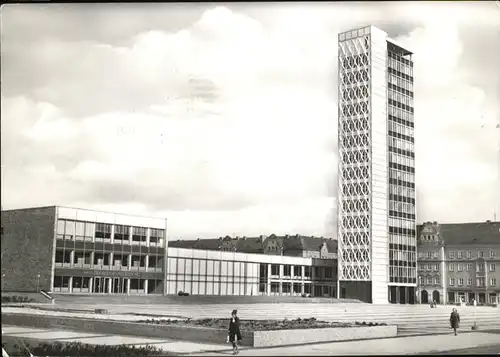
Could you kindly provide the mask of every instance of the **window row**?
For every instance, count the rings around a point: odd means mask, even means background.
[[[412,230],[416,229],[415,228],[415,221],[405,219],[401,218],[397,218],[389,217],[388,222],[389,220],[389,226],[402,228]]]
[[[413,77],[413,67],[409,65],[411,62],[401,57],[397,59],[392,57],[388,57],[388,61],[389,67],[393,68],[400,72]]]
[[[400,202],[396,202],[391,200],[390,202],[389,200],[389,209],[390,211],[394,211],[401,212],[409,214],[415,214],[415,205],[413,204]]]
[[[389,78],[388,83],[399,87],[405,90],[410,92],[414,92],[414,86],[412,82],[406,79],[400,77],[394,74],[389,74]]]
[[[405,235],[393,233],[389,233],[389,242],[393,244],[403,245],[410,246],[415,246],[416,242],[416,240],[414,236]]]
[[[419,270],[436,271],[440,271],[439,264],[432,263],[434,264],[429,264],[419,263]]]
[[[394,90],[389,89],[388,92],[388,99],[391,100],[404,104],[405,106],[414,107],[414,99],[411,97],[403,94]]]
[[[388,145],[398,149],[404,150],[410,152],[414,152],[415,148],[414,147],[414,143],[399,139],[400,138],[389,137],[388,140]]]
[[[389,177],[395,179],[400,180],[411,183],[415,183],[415,175],[414,173],[410,173],[395,169],[389,169]]]
[[[464,263],[457,263],[456,266],[457,271],[462,271],[464,270],[464,266],[466,266],[468,272],[472,270],[472,263],[462,264]],[[477,263],[476,266],[476,272],[484,272],[485,270],[485,264],[481,263]],[[496,264],[494,263],[488,263],[489,272],[495,272],[496,270]],[[449,271],[454,271],[455,269],[455,263],[449,263],[448,268]]]
[[[457,286],[463,286],[464,284],[465,279],[463,278],[458,278],[450,277],[449,280],[449,285],[454,287],[456,283]],[[486,287],[486,278],[482,277],[478,278],[476,278],[476,287]],[[496,286],[497,284],[496,278],[490,278],[489,281],[489,286]],[[472,278],[467,278],[467,286],[472,286],[473,280]]]
[[[424,277],[420,276],[419,277],[419,285],[424,285],[424,281],[425,281],[425,284],[430,285],[439,285],[441,284],[441,280],[440,276],[428,276],[424,279]]]
[[[407,187],[401,185],[389,184],[389,194],[392,195],[396,195],[413,199],[415,198],[415,189]]]
[[[413,76],[411,76],[402,72],[401,72],[394,68],[388,67],[388,73],[391,74],[396,75],[396,76],[407,80],[411,82],[413,82],[414,79]]]
[[[414,128],[413,128],[400,124],[390,121],[388,121],[388,131],[389,131],[409,137],[414,137]]]
[[[458,252],[452,251],[448,251],[448,255],[450,259],[455,259],[455,257],[461,260],[464,256],[464,252],[462,251],[456,251]],[[477,258],[484,258],[484,250],[478,248],[477,253]],[[496,251],[494,250],[489,250],[489,254],[488,255],[490,259],[492,259],[496,258]],[[468,251],[465,251],[466,258],[469,259],[473,256],[471,250],[466,250]]]
[[[209,282],[183,281],[167,280],[167,292],[170,294],[174,294],[180,291],[194,295],[256,295],[258,291],[258,283],[250,283],[218,282]]]
[[[57,238],[62,239],[90,240],[97,239],[111,239],[112,228],[111,224],[87,222],[68,220],[57,220]],[[115,225],[114,240],[127,240],[131,239],[136,242],[146,242],[148,229],[144,227],[134,227],[119,225]],[[165,230],[161,229],[156,229],[150,228],[150,243],[158,243],[160,239],[164,239]]]
[[[437,259],[438,257],[438,252],[436,251],[432,252],[428,251],[430,252],[420,252],[418,253],[418,257],[421,259],[425,258],[424,257],[428,259]]]
[[[358,86],[354,87],[346,88],[342,91],[342,97],[344,101],[349,101],[358,100],[362,98],[365,98],[369,96],[368,87],[366,86]]]
[[[404,277],[411,278],[416,277],[416,269],[412,267],[396,267],[390,266],[389,268],[389,272],[390,276],[395,277]]]
[[[415,159],[413,158],[394,153],[390,152],[389,153],[389,161],[397,164],[404,165],[410,167],[415,167]]]
[[[342,112],[343,116],[348,117],[361,115],[365,115],[369,114],[369,105],[368,101],[362,101],[362,102],[350,104],[346,104],[342,105]]]
[[[390,249],[389,252],[389,258],[390,260],[394,260],[412,262],[416,260],[415,252],[396,250]]]
[[[409,124],[414,122],[414,113],[391,105],[389,105],[388,108],[388,113],[389,119],[393,120],[398,118],[403,120]],[[412,126],[413,128],[413,125],[406,125],[408,126]]]
[[[164,257],[153,255],[142,255],[124,254],[93,252],[70,251],[68,250],[56,249],[55,260],[56,266],[80,267],[87,266],[102,266],[125,267],[140,267],[157,268],[162,269],[163,265]]]

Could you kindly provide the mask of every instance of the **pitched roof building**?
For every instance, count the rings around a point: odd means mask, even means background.
[[[293,256],[312,257],[331,259],[336,259],[337,255],[337,241],[333,239],[329,239],[321,237],[293,235],[278,236],[272,233],[270,236],[250,237],[239,237],[233,238],[228,236],[211,239],[183,240],[169,241],[169,247],[199,249],[210,250],[231,251],[247,253]]]

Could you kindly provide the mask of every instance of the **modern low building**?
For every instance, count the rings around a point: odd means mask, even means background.
[[[419,226],[418,251],[418,298],[420,303],[427,303],[434,301],[441,304],[464,302],[471,303],[475,300],[480,304],[487,304],[500,303],[500,271],[495,268],[500,265],[500,222],[487,221],[478,223],[446,224],[440,224],[436,222],[427,222]]]
[[[82,293],[141,293],[165,293],[164,276],[166,264],[166,220],[164,219],[55,206],[2,211],[1,217],[4,230],[2,241],[2,291],[31,291],[43,289],[47,291]]]
[[[290,295],[310,294],[314,296],[336,296],[337,286],[337,263],[327,251],[326,244],[319,240],[309,246],[318,248],[317,257],[289,256],[237,252],[233,250],[187,249],[168,247],[165,219],[120,214],[64,207],[43,207],[2,211],[2,291],[29,291],[44,290],[59,293],[98,294],[176,294],[180,291],[192,294],[217,295]]]
[[[169,247],[168,251],[167,294],[174,294],[180,291],[192,294],[215,295],[294,295],[309,294],[313,296],[321,296],[336,297],[337,272],[336,261],[329,259],[323,259],[260,254],[254,254],[224,251],[187,249]]]

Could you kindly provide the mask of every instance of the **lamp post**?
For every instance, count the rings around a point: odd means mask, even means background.
[[[37,275],[37,292],[40,292],[40,278],[41,276],[39,272]]]

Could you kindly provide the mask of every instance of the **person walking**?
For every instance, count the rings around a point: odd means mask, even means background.
[[[459,314],[456,308],[453,308],[453,309],[450,316],[450,326],[454,331],[455,337],[457,334],[457,329],[459,328],[460,318]]]
[[[237,315],[237,310],[233,310],[231,314],[231,319],[229,324],[228,333],[228,342],[231,342],[233,347],[233,354],[235,355],[239,353],[238,346],[238,341],[241,341],[242,338],[240,328],[240,321]]]

